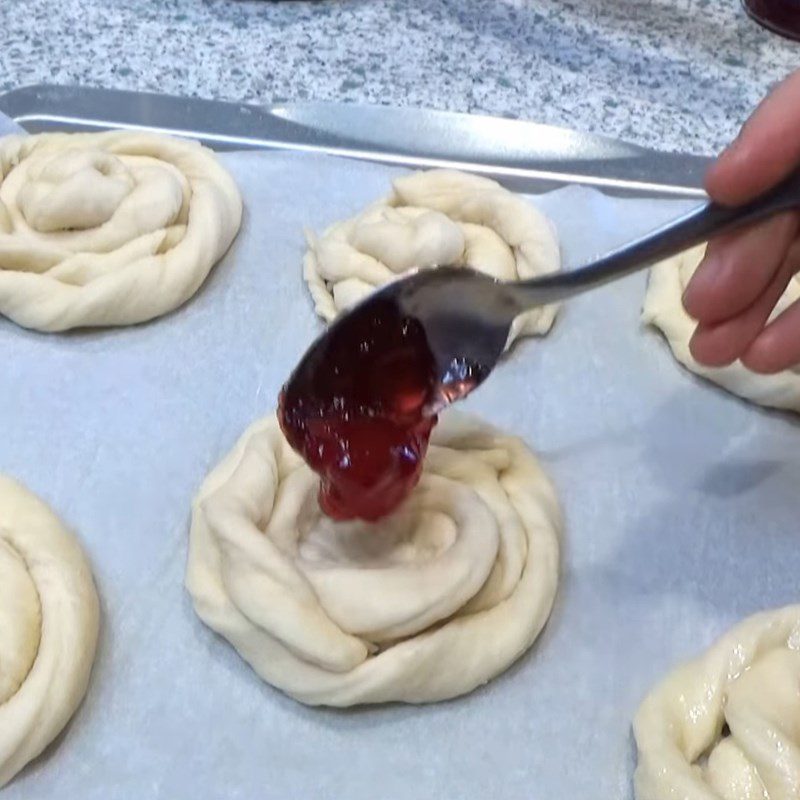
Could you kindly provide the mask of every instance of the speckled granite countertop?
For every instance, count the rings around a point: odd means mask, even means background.
[[[252,0],[0,0],[0,86],[3,90],[34,83],[84,84],[255,102],[319,99],[421,106],[525,118],[610,135],[664,149],[710,152],[722,147],[771,84],[800,64],[800,46],[767,33],[748,19],[737,0],[322,0],[315,2]]]

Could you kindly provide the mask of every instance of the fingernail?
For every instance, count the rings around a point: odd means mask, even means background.
[[[717,259],[712,255],[706,255],[691,278],[682,295],[682,303],[687,313],[695,320],[699,319],[695,305],[695,300],[699,285],[702,294],[703,288],[703,284],[707,281],[704,277],[708,270],[714,271]]]
[[[744,139],[744,135],[748,126],[749,121],[748,119],[740,128],[734,139],[719,153],[716,160],[711,164],[711,169],[713,169],[714,165],[721,160],[726,160],[737,155]]]
[[[725,153],[734,151],[740,147],[746,127],[742,126],[737,134],[734,138],[724,150],[723,152]]]
[[[693,314],[692,309],[691,293],[690,289],[691,285],[684,291],[682,298],[682,304],[686,312],[690,317],[696,321],[697,317]]]

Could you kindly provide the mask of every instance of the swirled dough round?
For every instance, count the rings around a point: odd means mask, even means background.
[[[521,280],[556,271],[560,268],[560,251],[554,227],[545,216],[524,199],[489,178],[448,170],[434,170],[409,174],[393,181],[393,192],[352,219],[332,225],[319,239],[309,233],[309,249],[304,260],[304,274],[319,315],[329,322],[377,288],[397,278],[410,269],[450,265],[468,265],[501,280]],[[521,336],[548,333],[556,316],[554,305],[528,311],[516,320],[508,343]]]
[[[705,655],[677,669],[646,698],[637,715],[634,728],[640,757],[635,779],[637,800],[796,800],[800,795],[800,605],[754,615],[738,625],[712,647]]]
[[[762,375],[751,372],[739,362],[720,368],[710,368],[699,364],[690,354],[689,343],[697,324],[684,309],[682,297],[705,252],[705,244],[657,264],[651,271],[643,312],[643,321],[656,327],[663,332],[676,359],[692,372],[717,384],[733,394],[760,405],[800,412],[800,369],[793,369],[772,375]],[[787,290],[777,305],[773,318],[800,298],[800,278],[793,277]]]
[[[420,484],[396,513],[378,523],[335,522],[321,514],[317,501],[318,479],[286,443],[274,415],[255,424],[205,481],[194,504],[186,582],[199,617],[231,642],[263,679],[304,703],[340,706],[388,701],[431,702],[465,694],[499,674],[528,649],[548,619],[557,585],[560,514],[554,490],[536,460],[520,440],[450,412],[435,431]]]
[[[65,727],[85,695],[94,658],[99,626],[99,604],[90,569],[77,541],[46,506],[17,482],[0,475],[0,788],[46,748]]]
[[[25,137],[11,136],[0,140],[0,313],[25,327],[43,331],[60,331],[77,327],[135,324],[158,317],[180,306],[197,291],[216,262],[226,253],[241,224],[242,202],[236,184],[211,151],[194,142],[143,133],[113,132],[97,134],[45,134]]]

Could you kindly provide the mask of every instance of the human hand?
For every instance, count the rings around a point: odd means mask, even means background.
[[[769,318],[792,278],[800,268],[800,211],[780,214],[754,226],[718,238],[709,243],[706,255],[687,288],[683,299],[686,311],[699,322],[690,346],[694,359],[708,366],[724,366],[740,358],[746,367],[758,373],[775,373],[800,363],[800,300],[769,322]],[[706,176],[706,190],[714,200],[724,205],[740,205],[762,194],[800,167],[800,74],[799,70],[776,87],[745,124],[740,134],[711,167]]]

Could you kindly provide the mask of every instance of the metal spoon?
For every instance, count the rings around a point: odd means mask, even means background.
[[[758,199],[744,206],[729,208],[710,202],[578,269],[520,282],[501,282],[471,268],[448,266],[419,270],[378,290],[337,320],[311,345],[287,384],[290,388],[303,374],[307,380],[311,364],[318,364],[334,339],[347,340],[347,334],[368,317],[391,309],[393,317],[416,319],[424,329],[438,381],[430,407],[431,413],[464,396],[485,380],[495,367],[505,348],[513,320],[521,313],[534,307],[562,301],[635,272],[727,231],[800,206],[800,176],[799,172]]]

